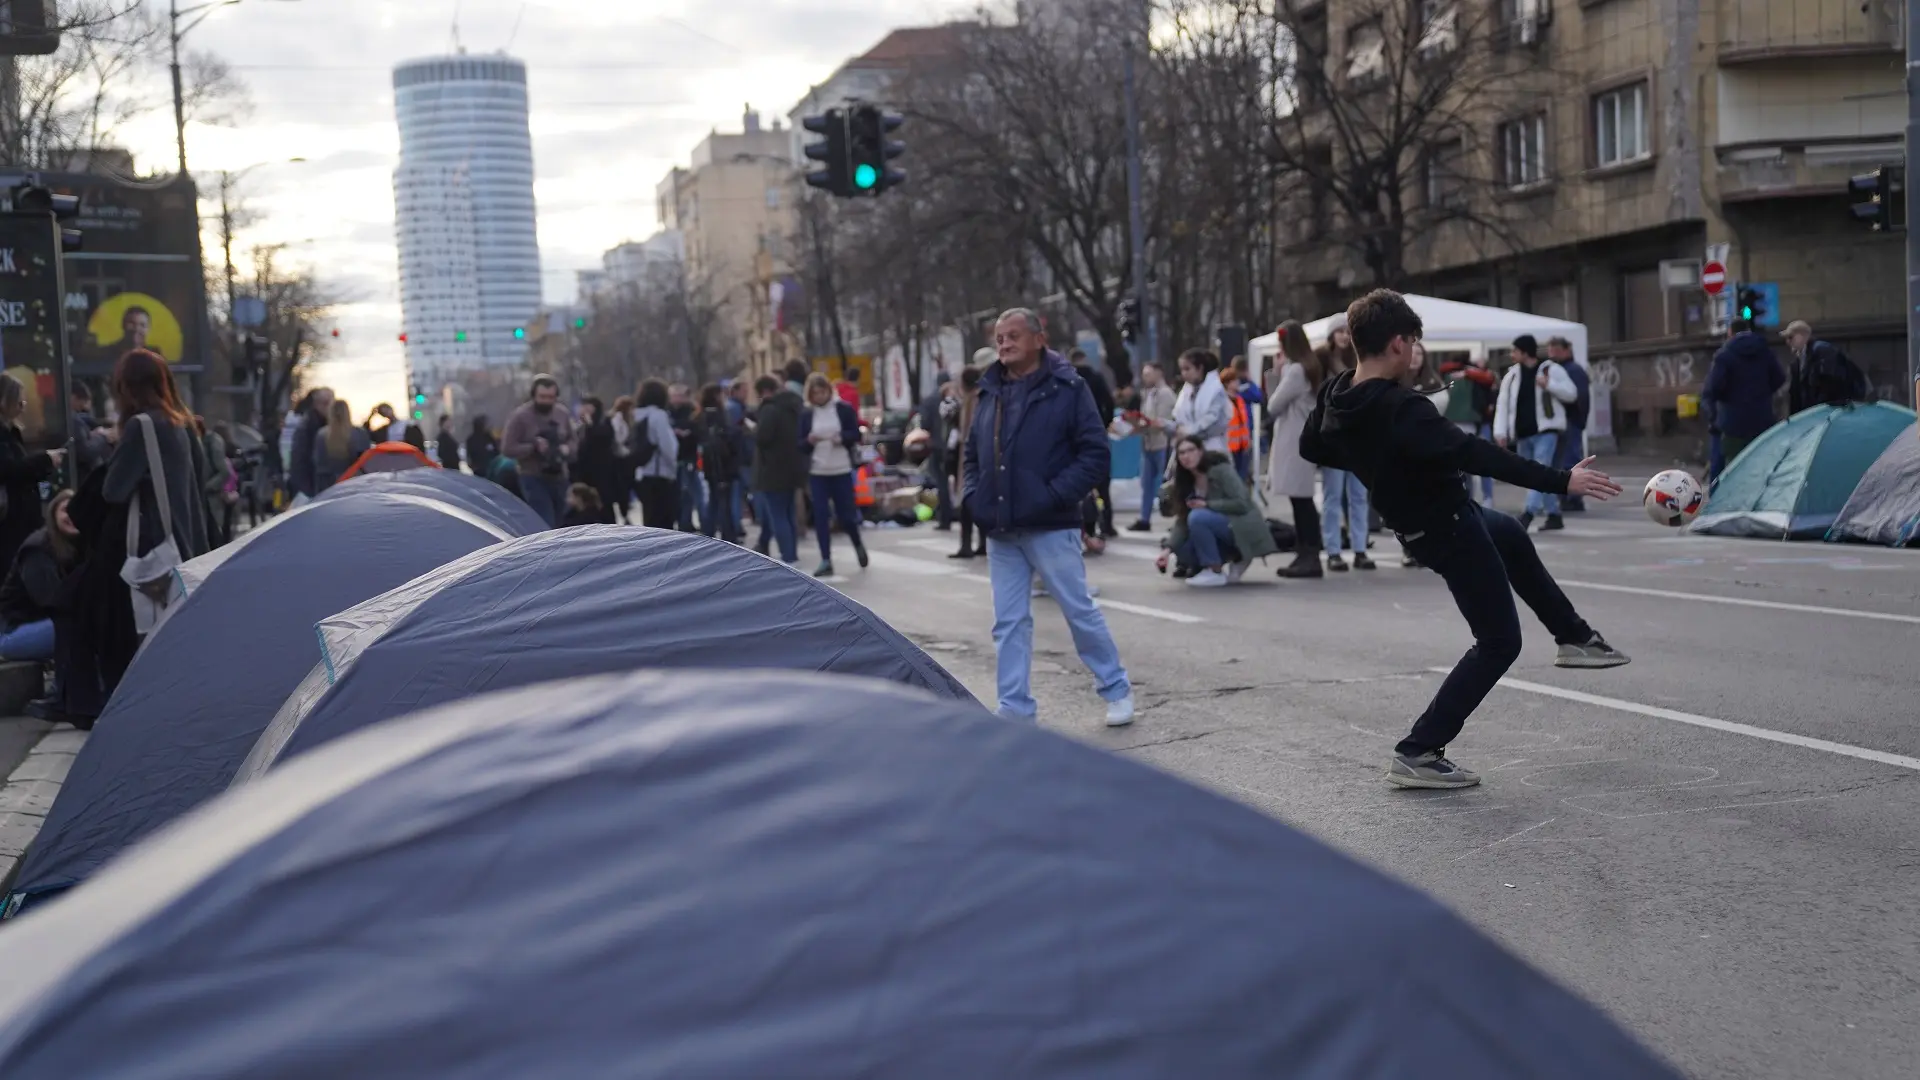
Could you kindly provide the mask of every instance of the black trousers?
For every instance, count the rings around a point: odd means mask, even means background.
[[[1322,546],[1322,530],[1320,514],[1312,497],[1303,498],[1290,498],[1297,538],[1295,553],[1318,553]],[[1355,550],[1364,550],[1363,546]]]
[[[636,496],[641,508],[643,525],[650,528],[675,529],[679,523],[680,503],[680,491],[677,477],[646,476],[639,479],[636,484]]]
[[[1099,497],[1099,513],[1098,528],[1102,536],[1115,534],[1113,503],[1111,492],[1111,476],[1106,476],[1093,491]]]
[[[980,538],[980,543],[976,546],[974,537],[975,523],[971,509],[962,501],[959,506],[957,516],[960,534],[960,550],[964,551],[985,550],[984,533]]]
[[[1408,756],[1445,748],[1458,736],[1467,720],[1520,655],[1522,640],[1514,593],[1529,606],[1560,644],[1583,644],[1591,639],[1594,631],[1583,621],[1542,562],[1529,535],[1514,518],[1484,507],[1472,506],[1461,510],[1448,526],[1400,538],[1406,551],[1443,577],[1476,641],[1452,670],[1408,737],[1395,750]]]

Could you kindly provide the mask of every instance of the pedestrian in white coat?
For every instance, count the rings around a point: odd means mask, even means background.
[[[1513,363],[1501,381],[1494,420],[1494,441],[1537,463],[1553,466],[1568,425],[1568,406],[1578,399],[1578,389],[1562,365],[1539,357],[1537,341],[1530,335],[1521,335],[1512,346]],[[1523,528],[1530,526],[1537,515],[1545,515],[1544,530],[1564,529],[1559,496],[1531,491],[1519,520]]]
[[[1214,353],[1200,349],[1191,349],[1180,356],[1178,362],[1183,385],[1175,405],[1174,416],[1176,435],[1198,437],[1208,451],[1228,454],[1227,437],[1232,418],[1232,405],[1218,375],[1220,361]]]
[[[1281,362],[1268,403],[1275,421],[1270,471],[1270,491],[1275,499],[1285,499],[1290,503],[1297,538],[1295,561],[1277,572],[1284,578],[1320,578],[1324,573],[1320,560],[1321,520],[1314,499],[1319,467],[1304,459],[1300,450],[1301,437],[1326,373],[1321,361],[1310,347],[1303,326],[1296,320],[1288,320],[1277,329],[1281,350]]]

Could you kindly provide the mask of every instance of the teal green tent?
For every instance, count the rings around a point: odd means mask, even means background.
[[[1691,525],[1692,532],[1714,535],[1815,541],[1824,538],[1866,473],[1900,433],[1916,424],[1914,411],[1887,402],[1846,406],[1818,406],[1800,413],[1762,434],[1728,465],[1711,490],[1705,512]]]

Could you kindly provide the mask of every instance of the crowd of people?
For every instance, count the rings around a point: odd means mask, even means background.
[[[136,349],[118,359],[107,385],[110,419],[97,417],[92,387],[76,381],[69,402],[71,463],[66,449],[30,450],[21,429],[25,388],[10,376],[0,375],[0,564],[8,568],[0,584],[0,659],[52,665],[51,693],[31,706],[35,714],[90,727],[128,667],[145,635],[180,586],[173,568],[231,539],[239,480],[229,455],[232,439],[185,408],[166,360],[150,350]]]

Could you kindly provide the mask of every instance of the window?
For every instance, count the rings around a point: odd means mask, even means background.
[[[1385,40],[1381,25],[1377,22],[1356,26],[1349,32],[1346,59],[1346,79],[1351,83],[1365,83],[1384,76],[1386,68]]]
[[[1465,157],[1463,143],[1457,140],[1433,144],[1427,152],[1423,166],[1423,187],[1427,206],[1431,208],[1458,206],[1465,202],[1465,179],[1463,172]]]
[[[1594,164],[1603,167],[1644,159],[1651,155],[1647,114],[1648,84],[1642,81],[1597,95],[1593,99],[1594,111]]]
[[[1662,289],[1658,268],[1623,272],[1620,277],[1620,327],[1619,340],[1630,341],[1657,339],[1667,335],[1666,295]]]
[[[1547,160],[1546,118],[1544,113],[1538,113],[1501,124],[1498,129],[1501,181],[1509,189],[1525,187],[1543,181],[1551,175]]]
[[[1419,13],[1421,37],[1417,48],[1421,59],[1432,59],[1452,52],[1458,44],[1457,17],[1456,5],[1451,0],[1420,0]]]

